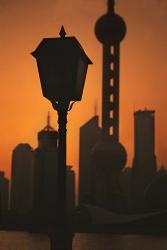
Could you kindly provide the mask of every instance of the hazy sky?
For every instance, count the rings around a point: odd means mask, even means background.
[[[106,0],[100,0],[15,0],[0,0],[0,29],[1,33],[0,44],[0,76],[1,88],[0,95],[1,121],[0,125],[1,133],[0,156],[0,169],[5,170],[8,176],[10,176],[10,165],[12,149],[19,143],[29,143],[34,149],[37,145],[37,133],[45,126],[47,113],[49,109],[52,116],[52,125],[57,128],[57,117],[48,100],[43,98],[42,95],[35,60],[30,54],[44,37],[54,37],[58,35],[61,25],[64,24],[67,34],[71,36],[76,36],[84,48],[88,55],[94,63],[89,69],[82,102],[75,104],[68,117],[68,163],[74,165],[76,170],[78,166],[78,155],[79,127],[94,115],[94,106],[96,101],[98,104],[98,114],[101,115],[101,45],[96,39],[94,33],[94,25],[98,17],[106,12]],[[147,108],[156,110],[156,153],[159,164],[167,164],[167,112],[166,108],[167,102],[167,71],[166,67],[167,59],[167,0],[116,0],[116,12],[120,14],[125,20],[127,24],[127,35],[121,45],[121,82],[120,105],[120,140],[125,146],[128,152],[128,164],[130,164],[133,156],[133,114],[134,110]]]

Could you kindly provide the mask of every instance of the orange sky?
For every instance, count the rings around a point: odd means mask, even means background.
[[[0,128],[1,132],[0,155],[0,169],[5,171],[7,176],[10,177],[10,165],[12,149],[19,143],[29,143],[34,149],[37,145],[37,132],[45,126],[47,112],[50,110],[52,117],[52,125],[57,128],[57,117],[48,100],[42,97],[35,60],[30,54],[44,37],[53,37],[57,36],[61,25],[64,24],[68,35],[77,37],[88,55],[94,63],[89,69],[82,102],[76,103],[73,108],[68,117],[68,164],[73,164],[76,170],[78,166],[78,157],[79,127],[90,118],[94,113],[94,105],[97,100],[98,104],[98,114],[101,115],[101,45],[96,39],[94,33],[94,25],[98,17],[105,12],[105,0],[40,0],[36,1],[30,0],[0,0],[0,28],[1,32],[0,47],[0,78],[1,86],[0,97],[1,119]],[[121,82],[120,105],[120,133],[121,141],[125,146],[128,152],[128,164],[131,164],[133,153],[133,110],[147,108],[156,110],[156,154],[158,159],[158,163],[167,165],[167,112],[166,108],[167,102],[167,71],[166,67],[167,57],[167,4],[166,0],[117,0],[116,8],[116,12],[123,16],[126,21],[128,29],[127,35],[121,45]]]

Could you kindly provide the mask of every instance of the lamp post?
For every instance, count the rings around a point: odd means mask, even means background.
[[[67,221],[66,206],[66,134],[67,114],[75,102],[81,100],[85,82],[88,65],[92,63],[75,37],[66,37],[66,33],[62,25],[60,32],[60,37],[56,38],[44,38],[35,51],[30,53],[36,58],[43,95],[45,97],[51,101],[53,107],[58,113],[58,122],[59,126],[58,131],[59,135],[58,152],[58,167],[57,190],[57,209],[56,213],[57,219],[56,224],[57,230],[53,230],[51,233],[51,250],[57,249],[68,250],[72,249],[72,235],[69,230]]]

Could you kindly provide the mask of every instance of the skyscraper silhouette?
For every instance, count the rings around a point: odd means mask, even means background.
[[[80,127],[80,131],[79,160],[79,204],[86,203],[93,203],[92,185],[93,177],[96,173],[93,173],[93,169],[91,163],[91,151],[94,146],[98,141],[101,133],[101,129],[99,126],[98,116],[96,115],[93,117]]]
[[[74,213],[75,205],[75,173],[73,169],[72,170],[72,166],[67,166],[67,179],[66,177],[67,183],[66,187],[67,189],[67,211],[68,215],[70,215]]]
[[[14,150],[13,149],[12,158],[11,180],[11,190],[10,205],[10,209],[18,213],[25,213],[30,212],[33,207],[33,178],[34,174],[33,161],[33,150],[29,144],[18,144]]]
[[[58,132],[51,127],[50,122],[50,115],[48,114],[46,127],[38,133],[38,147],[35,149],[34,164],[35,173],[34,178],[34,210],[37,214],[41,214],[44,217],[46,217],[46,220],[51,219],[55,216],[56,210],[57,185],[57,154]]]
[[[145,109],[144,111],[139,110],[134,113],[134,158],[132,172],[131,186],[132,192],[132,206],[134,211],[140,211],[146,209],[144,198],[144,193],[145,189],[155,176],[156,174],[156,170],[157,166],[155,152],[155,111]]]
[[[3,211],[1,212],[8,210],[9,206],[8,208],[9,202],[9,181],[5,176],[3,171],[0,171],[0,211]]]
[[[58,174],[57,176],[58,166],[58,133],[50,124],[50,116],[48,113],[47,119],[47,123],[45,127],[38,134],[38,146],[35,150],[34,157],[34,213],[38,216],[42,217],[45,222],[50,222],[55,219],[56,219],[57,215],[56,213],[57,209],[57,190],[58,190],[57,186],[58,180],[57,182]],[[75,204],[75,174],[71,166],[67,166],[67,209],[68,214],[71,214],[73,212]]]
[[[119,141],[119,76],[120,72],[119,68],[120,52],[120,43],[126,35],[126,25],[123,19],[119,15],[115,14],[114,8],[115,2],[114,0],[108,0],[108,4],[107,13],[98,19],[95,26],[95,33],[98,40],[102,43],[103,49],[103,62],[102,67],[103,71],[102,88],[102,136],[98,143],[94,147],[92,151],[92,158],[93,164],[96,169],[96,175],[94,179],[94,200],[97,205],[110,209],[118,211],[122,206],[122,197],[119,182],[119,176],[121,169],[126,165],[126,151],[123,145]]]

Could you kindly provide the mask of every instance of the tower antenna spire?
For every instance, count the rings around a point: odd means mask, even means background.
[[[97,116],[97,101],[95,99],[94,110],[94,115]]]
[[[42,130],[47,131],[54,131],[54,127],[53,129],[50,123],[51,118],[50,113],[48,110],[46,121],[46,125],[44,129]]]
[[[107,7],[108,5],[108,11],[107,9],[108,13],[114,13],[115,0],[107,0],[108,2]]]
[[[50,125],[50,112],[48,110],[47,121],[47,126],[49,129]]]

